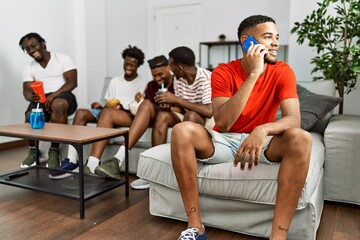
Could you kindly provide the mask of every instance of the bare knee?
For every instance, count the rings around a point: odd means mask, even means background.
[[[94,118],[91,113],[88,109],[78,109],[75,115],[73,124],[76,125],[85,125],[93,119],[94,120],[95,120],[95,116]]]
[[[98,121],[97,126],[102,127],[102,126],[107,127],[108,127],[109,123],[112,124],[113,114],[116,112],[112,109],[108,108],[104,108],[100,113],[98,119]]]
[[[56,115],[57,116],[65,116],[67,117],[68,104],[66,100],[62,99],[55,99],[51,104],[51,109],[52,113]]]
[[[284,130],[283,137],[284,137],[283,142],[286,143],[286,154],[288,155],[295,156],[299,156],[294,158],[300,161],[309,161],[312,144],[312,138],[310,133],[306,131],[299,128],[292,128],[285,131]]]
[[[193,111],[187,111],[184,115],[184,121],[191,121],[197,123],[199,123],[203,125],[205,124],[205,121],[203,117],[202,117],[197,113]]]
[[[187,143],[191,142],[192,139],[196,130],[196,123],[188,121],[187,121],[176,124],[174,127],[173,126],[171,137],[171,142],[180,142]]]
[[[144,99],[142,103],[139,106],[138,111],[148,111],[146,110],[151,109],[155,106],[154,105],[150,100],[146,99]]]

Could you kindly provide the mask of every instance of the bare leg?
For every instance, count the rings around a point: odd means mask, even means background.
[[[97,121],[97,120],[88,109],[78,109],[76,112],[73,123],[73,125],[80,125],[84,126],[88,123],[96,123]]]
[[[152,120],[154,119],[156,115],[159,111],[159,108],[150,101],[146,99],[140,104],[140,105],[136,115],[133,121],[129,130],[129,149],[131,149],[136,143],[146,130],[151,124]]]
[[[104,108],[101,113],[99,117],[97,126],[100,127],[110,128],[119,127],[129,127],[132,122],[132,119],[131,114],[122,110],[118,110],[109,108]],[[92,146],[90,156],[91,156],[98,158],[99,160],[109,140],[102,140],[104,141],[99,141],[92,144]]]
[[[68,116],[67,111],[69,106],[68,105],[67,101],[64,99],[57,98],[59,99],[55,99],[51,104],[51,122],[54,123],[58,123],[67,124],[67,120]]]
[[[206,122],[204,118],[202,117],[197,113],[193,111],[187,111],[184,115],[184,121],[191,121],[195,123],[198,123],[204,126]]]
[[[171,153],[172,163],[187,216],[189,226],[197,228],[201,232],[203,232],[200,212],[198,191],[197,178],[197,161],[196,157],[203,158],[207,158],[211,156],[214,151],[212,142],[207,131],[201,125],[188,121],[175,125],[172,131],[171,146]],[[197,140],[201,138],[201,142]]]
[[[152,146],[156,146],[162,144],[166,142],[168,128],[171,127],[180,122],[180,120],[176,115],[175,113],[166,111],[159,111],[155,118],[153,127],[152,136]]]
[[[274,137],[270,144],[269,149],[265,152],[268,158],[274,161],[281,161],[281,164],[278,175],[278,187],[271,235],[270,239],[286,239],[287,234],[302,190],[305,182],[309,166],[312,142],[311,135],[307,132],[298,128],[293,128],[285,131],[280,135]]]
[[[54,99],[54,100],[51,104],[51,120],[49,120],[53,123],[56,123],[67,124],[68,119],[68,115],[67,113],[69,106],[68,107],[68,102],[64,99],[57,98],[59,99]],[[57,143],[51,143],[51,146],[56,148],[60,145]]]

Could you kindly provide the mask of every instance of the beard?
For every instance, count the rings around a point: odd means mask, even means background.
[[[271,64],[274,65],[276,63],[277,59],[275,58],[270,57],[266,55],[265,55],[264,59],[265,63]]]
[[[265,54],[264,61],[265,63],[272,64],[272,65],[276,64],[277,60],[275,56],[275,58],[270,57],[266,55]]]

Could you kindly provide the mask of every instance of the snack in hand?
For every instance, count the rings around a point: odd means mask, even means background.
[[[110,99],[108,100],[106,105],[111,108],[116,109],[120,109],[120,101],[118,99],[114,98],[112,99]]]

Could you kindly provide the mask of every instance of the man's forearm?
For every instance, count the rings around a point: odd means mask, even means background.
[[[212,108],[210,104],[193,103],[184,99],[180,98],[179,97],[179,101],[177,101],[176,105],[182,108],[192,111],[196,112],[200,115],[207,118],[211,118],[212,116]]]
[[[286,116],[285,116],[273,122],[268,123],[261,125],[260,125],[257,127],[263,128],[267,133],[267,135],[276,135],[280,134],[284,131],[290,128],[299,127],[300,127],[300,120],[298,117],[290,115]]]

